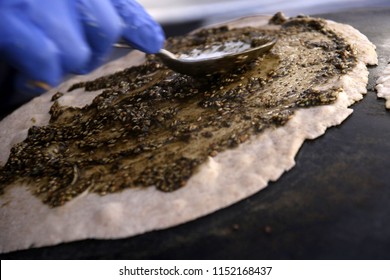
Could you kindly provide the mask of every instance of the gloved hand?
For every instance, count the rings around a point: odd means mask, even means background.
[[[92,70],[101,64],[112,48],[112,44],[121,37],[134,47],[148,53],[156,53],[162,46],[165,38],[161,27],[146,12],[141,5],[134,0],[57,0],[53,1],[41,0],[0,0],[0,62],[14,68],[11,70],[17,73],[14,83],[15,92],[9,92],[10,96],[5,96],[6,92],[0,91],[0,96],[4,107],[4,100],[9,104],[26,101],[38,94],[43,92],[42,85],[56,86],[65,74],[70,73],[83,74]],[[40,83],[30,83],[36,80]]]

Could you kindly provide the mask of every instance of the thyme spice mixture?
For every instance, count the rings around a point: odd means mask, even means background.
[[[0,168],[0,192],[3,193],[10,184],[19,180],[28,181],[32,192],[45,203],[53,207],[60,206],[85,191],[93,192],[103,195],[128,188],[154,186],[158,189],[167,192],[181,188],[201,164],[224,150],[233,148],[269,127],[276,127],[285,124],[298,108],[333,103],[337,97],[338,88],[322,91],[313,89],[346,72],[356,64],[354,52],[344,40],[328,29],[322,20],[308,18],[296,18],[284,22],[272,21],[281,25],[281,29],[269,30],[246,28],[229,30],[225,27],[200,31],[188,36],[169,39],[166,47],[177,54],[231,38],[248,41],[260,36],[276,35],[279,41],[270,52],[252,63],[225,75],[205,77],[196,79],[172,72],[166,68],[153,56],[148,57],[145,64],[88,82],[73,85],[70,90],[81,87],[88,91],[103,89],[102,93],[95,98],[92,103],[82,108],[64,107],[55,100],[61,97],[62,92],[54,96],[50,124],[40,127],[34,126],[30,128],[26,140],[14,146],[5,166]]]

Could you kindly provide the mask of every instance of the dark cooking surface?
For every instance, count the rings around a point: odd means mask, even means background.
[[[109,259],[114,258],[139,259],[299,259],[390,259],[390,112],[386,111],[383,100],[378,100],[373,90],[375,81],[390,59],[390,9],[361,10],[345,13],[321,15],[322,17],[350,24],[358,29],[376,44],[379,57],[379,66],[370,68],[369,92],[365,98],[353,107],[354,112],[341,126],[329,129],[325,135],[314,141],[306,141],[296,158],[297,164],[292,170],[286,173],[275,183],[270,183],[266,189],[232,206],[191,222],[170,229],[153,232],[130,238],[115,240],[88,240],[68,243],[50,247],[27,250],[0,255],[2,259],[27,259],[31,258],[38,259]],[[384,49],[386,40],[389,48]]]

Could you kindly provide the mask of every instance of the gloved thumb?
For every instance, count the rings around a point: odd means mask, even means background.
[[[123,21],[124,26],[122,36],[129,44],[135,48],[147,53],[156,53],[163,47],[165,39],[164,33],[161,27],[145,10],[136,0],[112,0],[112,2]]]

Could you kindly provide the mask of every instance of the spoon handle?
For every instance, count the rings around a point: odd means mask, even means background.
[[[174,54],[169,51],[165,49],[160,49],[158,53],[155,54],[162,59],[164,59],[177,60],[177,58]]]
[[[179,61],[175,55],[167,50],[163,49],[160,49],[158,53],[154,54],[161,59],[164,64],[170,68],[175,69],[179,69],[179,73],[183,67],[182,63]],[[132,47],[125,43],[116,43],[112,45],[115,47],[118,48],[132,49]]]
[[[156,55],[160,57],[160,58],[173,59],[177,59],[175,55],[167,50],[163,49],[161,49]],[[117,48],[134,49],[131,46],[125,43],[116,43],[112,45],[114,46],[113,47]]]
[[[133,49],[130,45],[123,43],[116,43],[112,45],[114,46],[112,47],[118,48]]]

